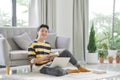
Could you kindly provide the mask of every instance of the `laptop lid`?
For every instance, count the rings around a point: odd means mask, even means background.
[[[58,66],[62,68],[66,67],[70,59],[69,57],[57,57],[53,60],[52,64],[48,67],[54,67]]]

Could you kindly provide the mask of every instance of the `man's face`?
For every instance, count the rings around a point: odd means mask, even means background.
[[[48,33],[48,29],[44,27],[42,28],[37,32],[38,36],[39,37],[45,39],[47,37]]]

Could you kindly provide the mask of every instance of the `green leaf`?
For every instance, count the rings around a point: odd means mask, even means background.
[[[92,22],[92,25],[89,38],[89,42],[87,48],[89,52],[90,53],[94,53],[96,50],[97,49],[96,44],[95,35],[94,24]]]

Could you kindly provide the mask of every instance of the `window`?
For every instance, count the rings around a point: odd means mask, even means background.
[[[28,22],[29,18],[28,16],[29,10],[29,1],[31,0],[2,0],[0,3],[0,27],[13,27],[11,26],[16,27],[24,27],[28,26]]]
[[[17,4],[16,9],[17,15],[16,13],[17,17],[17,26],[19,27],[23,27],[28,26],[28,22],[29,18],[28,20],[29,16],[28,18],[29,5],[29,1],[31,0],[16,0],[16,6]]]
[[[94,25],[96,33],[97,45],[98,49],[101,49],[105,44],[107,47],[108,48],[114,48],[112,47],[119,49],[120,49],[120,4],[119,6],[120,0],[89,0],[89,21],[90,27],[93,22],[94,24]]]
[[[114,22],[114,32],[118,34],[119,36],[120,34],[120,4],[119,6],[120,0],[116,0],[115,3],[115,9]]]
[[[11,17],[12,13],[11,11],[12,11],[11,5],[12,7],[11,2],[11,0],[2,0],[2,2],[0,2],[0,27],[8,27],[12,25],[12,21],[11,23],[12,19],[12,15]]]
[[[119,6],[120,0],[114,0],[114,13],[113,11],[114,15],[114,19],[113,24],[114,24],[113,29],[113,38],[114,44],[115,44],[117,49],[120,49],[120,4]]]

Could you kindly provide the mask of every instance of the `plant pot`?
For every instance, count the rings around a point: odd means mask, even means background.
[[[116,63],[120,63],[120,57],[116,57]]]
[[[99,58],[100,63],[104,63],[104,58],[102,57]]]
[[[108,58],[108,62],[110,63],[113,63],[113,58]]]
[[[119,58],[119,64],[120,62],[120,56]]]
[[[86,62],[89,64],[94,64],[98,63],[98,53],[87,53],[86,58]]]

